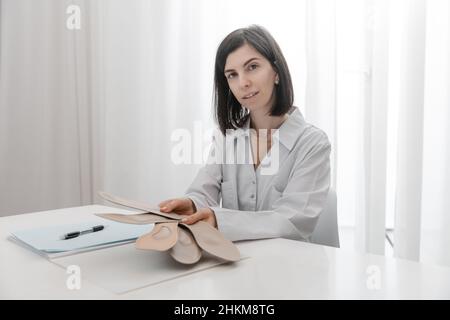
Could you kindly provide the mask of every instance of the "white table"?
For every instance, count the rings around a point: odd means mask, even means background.
[[[83,278],[81,290],[69,290],[66,285],[68,275],[64,269],[40,256],[11,242],[7,238],[12,230],[79,222],[88,219],[92,212],[128,212],[121,209],[95,205],[11,216],[0,218],[0,299],[7,299],[450,299],[450,268],[430,265],[375,255],[363,255],[348,251],[312,244],[282,239],[277,239],[241,242],[237,244],[241,251],[250,257],[235,264],[226,264],[120,295],[108,291]]]

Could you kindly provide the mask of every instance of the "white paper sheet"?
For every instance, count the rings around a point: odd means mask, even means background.
[[[105,289],[118,294],[122,294],[134,290],[156,284],[203,270],[225,263],[224,261],[208,255],[204,254],[200,261],[193,265],[184,265],[177,262],[166,252],[162,252],[146,250],[139,250],[135,248],[134,243],[83,253],[71,256],[53,259],[52,262],[66,269],[71,265],[76,265],[80,267],[81,277]]]

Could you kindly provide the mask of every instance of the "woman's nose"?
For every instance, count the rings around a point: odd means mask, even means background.
[[[240,79],[240,83],[239,83],[241,88],[246,88],[250,86],[250,80],[249,78],[245,76],[241,76]]]

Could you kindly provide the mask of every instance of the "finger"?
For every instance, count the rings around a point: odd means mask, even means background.
[[[196,214],[196,213],[189,212],[185,211],[178,211],[180,212],[175,212],[179,215],[183,215],[190,216]]]
[[[173,200],[174,199],[168,199],[166,200],[165,200],[159,203],[159,207],[161,207],[166,206],[169,202]]]
[[[165,204],[165,205],[161,207],[161,211],[167,212],[171,212],[172,211],[178,206],[179,202],[178,200],[174,199],[170,200]]]
[[[189,225],[194,223],[198,221],[199,217],[199,213],[195,213],[191,215],[189,215],[189,216],[182,219],[181,222]]]
[[[204,219],[207,217],[207,213],[203,211],[199,211],[196,213],[192,214],[187,217],[182,219],[181,222],[189,225],[192,224],[196,223],[196,222]]]

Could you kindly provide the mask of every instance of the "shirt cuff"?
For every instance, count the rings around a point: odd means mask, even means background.
[[[188,194],[184,196],[188,198],[194,203],[196,211],[202,208],[208,207],[208,204],[199,197],[195,195],[189,194]]]
[[[218,207],[210,207],[214,212],[216,218],[217,228],[226,238],[232,241],[249,240],[262,239],[277,238],[281,237],[294,240],[309,241],[301,236],[295,225],[286,218],[274,212],[268,211],[264,211],[259,213],[255,212],[249,212],[241,211]]]
[[[229,236],[229,235],[226,234],[229,233],[230,227],[227,223],[227,219],[225,217],[226,213],[224,209],[220,207],[210,207],[210,209],[214,212],[216,220],[217,228],[227,239],[231,240]]]

